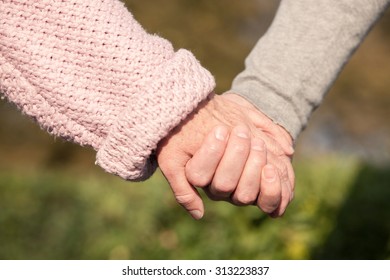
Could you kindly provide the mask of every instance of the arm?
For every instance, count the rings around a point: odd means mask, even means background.
[[[214,87],[214,80],[210,73],[202,67],[190,52],[183,50],[175,52],[168,41],[145,32],[119,0],[27,1],[0,1],[0,91],[26,114],[35,119],[40,125],[53,134],[73,141],[79,144],[92,146],[97,152],[97,163],[107,171],[129,180],[137,180],[146,179],[156,169],[156,162],[152,154],[161,140],[207,97]]]
[[[282,0],[276,16],[271,26],[267,32],[259,41],[246,60],[246,69],[237,76],[233,83],[232,91],[248,100],[275,122],[285,128],[295,139],[305,126],[312,112],[321,102],[325,94],[345,64],[373,25],[389,4],[390,0]]]
[[[174,51],[170,43],[163,39],[146,33],[118,0],[28,1],[7,0],[0,2],[0,91],[26,114],[30,116],[51,133],[83,145],[92,146],[97,152],[97,163],[107,171],[128,180],[142,180],[150,176],[157,166],[154,151],[159,150],[160,166],[167,177],[178,201],[189,211],[198,208],[203,212],[200,198],[189,204],[183,198],[183,190],[197,196],[185,177],[185,164],[200,145],[204,136],[216,125],[221,124],[220,116],[226,117],[222,123],[231,126],[249,122],[237,105],[230,105],[230,109],[225,108],[226,101],[215,107],[216,102],[205,101],[213,118],[197,118],[199,122],[193,121],[192,116],[205,114],[196,114],[203,108],[198,106],[210,93],[214,86],[214,80],[208,71],[202,68],[192,54],[184,50]],[[283,148],[276,144],[269,154],[273,155],[275,167],[284,170],[288,168],[277,158]],[[186,133],[175,138],[181,146],[167,139],[189,123],[187,127],[191,133],[197,129],[202,133],[194,134]],[[241,119],[235,116],[234,110],[243,115]],[[180,163],[179,152],[185,160]],[[266,144],[273,141],[265,138]]]

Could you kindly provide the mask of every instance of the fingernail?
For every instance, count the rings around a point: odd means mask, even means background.
[[[249,138],[249,134],[248,129],[244,128],[246,127],[241,127],[239,126],[235,128],[235,133],[238,137],[242,138],[247,139]]]
[[[219,141],[224,141],[226,140],[228,135],[228,131],[226,127],[220,126],[215,129],[215,135],[216,139],[221,140]]]
[[[201,211],[197,210],[193,210],[189,212],[192,217],[197,220],[201,219],[203,217],[203,213]]]
[[[263,174],[266,181],[267,180],[269,182],[273,182],[276,178],[276,172],[275,168],[271,165],[266,165],[263,170]]]

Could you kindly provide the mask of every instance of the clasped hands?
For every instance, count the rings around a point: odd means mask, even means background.
[[[295,179],[291,161],[294,151],[291,136],[280,126],[274,123],[250,103],[243,98],[233,93],[228,93],[220,96],[212,94],[205,101],[165,138],[158,144],[157,157],[160,168],[170,185],[177,202],[181,205],[196,219],[200,219],[204,214],[204,205],[197,189],[202,189],[213,200],[223,200],[236,205],[255,205],[272,217],[282,216],[294,196],[294,187]]]

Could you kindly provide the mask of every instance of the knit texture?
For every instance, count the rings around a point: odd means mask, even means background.
[[[0,4],[0,91],[26,114],[32,117],[49,132],[82,145],[92,146],[97,152],[97,164],[109,172],[128,180],[144,180],[152,174],[157,165],[153,153],[159,141],[184,119],[215,88],[214,80],[210,73],[201,66],[191,53],[185,50],[174,51],[171,44],[158,36],[147,34],[127,10],[122,2],[115,0],[78,0],[16,1],[2,0]]]
[[[232,92],[239,94],[250,101],[260,110],[274,121],[284,127],[295,140],[306,126],[313,111],[318,107],[345,64],[363,40],[370,29],[389,5],[390,0],[282,0],[274,21],[266,33],[258,42],[246,60],[245,70],[236,77],[232,86]]]

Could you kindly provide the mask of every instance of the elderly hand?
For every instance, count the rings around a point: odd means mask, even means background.
[[[204,188],[205,192],[214,200],[225,200],[238,205],[256,204],[265,212],[273,216],[279,216],[283,214],[288,204],[293,199],[294,175],[291,163],[291,157],[293,153],[291,137],[284,129],[274,123],[244,99],[234,94],[226,94],[221,96],[212,95],[204,102],[166,138],[161,141],[158,148],[157,154],[160,167],[167,179],[178,202],[197,220],[204,215],[204,206],[195,186]]]

